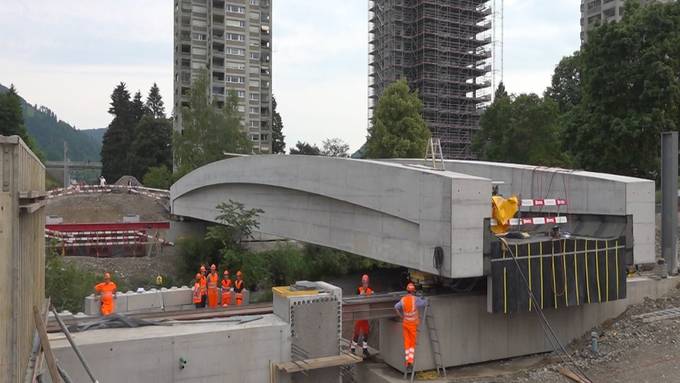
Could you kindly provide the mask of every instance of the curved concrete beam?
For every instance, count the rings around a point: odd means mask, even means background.
[[[188,174],[171,187],[172,214],[215,222],[217,204],[231,199],[243,203],[249,208],[261,208],[265,211],[260,218],[260,231],[270,234],[339,249],[382,261],[453,278],[483,276],[483,220],[490,215],[491,180],[484,178],[414,166],[382,162],[311,156],[262,155],[228,159],[209,164]],[[433,263],[434,248],[440,246],[444,251],[444,262],[441,272],[435,269]]]

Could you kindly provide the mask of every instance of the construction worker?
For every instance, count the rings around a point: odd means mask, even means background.
[[[244,287],[244,282],[242,279],[242,272],[239,270],[236,275],[236,279],[234,282],[234,291],[236,294],[236,304],[237,306],[242,305],[243,299],[243,295],[242,291],[244,290],[245,286]]]
[[[200,283],[201,301],[201,306],[199,306],[203,308],[206,306],[207,300],[207,274],[206,269],[204,265],[202,265],[201,264],[199,273],[201,277],[199,283]]]
[[[197,273],[195,277],[194,284],[192,290],[192,300],[195,305],[196,308],[201,308],[203,299],[201,298],[203,297],[201,284],[202,276],[200,273]]]
[[[401,298],[399,302],[394,307],[397,314],[402,320],[402,325],[404,344],[406,371],[412,373],[415,355],[415,350],[417,342],[417,333],[420,315],[419,311],[427,305],[427,301],[424,299],[415,295],[416,289],[414,283],[408,283],[407,288],[407,295]]]
[[[363,357],[370,357],[368,350],[368,345],[367,341],[369,333],[369,324],[368,320],[359,320],[355,321],[353,337],[351,345],[351,352],[354,353],[360,337],[362,341]],[[373,294],[373,290],[369,286],[369,279],[368,275],[363,275],[361,281],[361,286],[358,287],[358,295],[365,296],[369,296]]]
[[[216,308],[218,305],[218,288],[219,276],[217,272],[216,265],[212,264],[210,267],[210,273],[207,277],[207,299],[209,308]]]
[[[222,307],[228,307],[231,303],[232,280],[230,278],[229,271],[224,269],[223,276],[221,283],[222,289]]]
[[[104,274],[104,282],[99,283],[95,287],[96,294],[100,294],[100,311],[103,316],[107,316],[113,313],[115,309],[114,299],[116,299],[116,293],[117,287],[115,283],[111,281],[111,277],[110,273],[106,272]]]

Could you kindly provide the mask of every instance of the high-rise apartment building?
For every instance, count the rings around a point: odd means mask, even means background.
[[[587,42],[588,32],[598,26],[608,22],[619,21],[623,17],[625,0],[581,0],[580,10],[581,14],[580,22],[581,28],[580,38],[582,43]],[[659,3],[666,3],[674,0],[640,0],[640,4]]]
[[[182,131],[181,108],[188,105],[188,93],[193,82],[201,71],[207,70],[211,85],[209,89],[211,100],[222,107],[230,91],[235,91],[239,101],[239,110],[242,114],[243,128],[252,142],[255,153],[270,153],[272,137],[271,133],[272,117],[272,29],[272,15],[271,0],[175,0],[174,25],[174,105],[175,129]]]
[[[424,105],[423,116],[433,136],[440,139],[444,158],[470,159],[475,157],[471,147],[473,135],[479,128],[481,108],[491,100],[491,83],[489,76],[492,70],[491,33],[493,15],[489,0],[371,0],[369,6],[369,118],[386,86],[401,78],[406,79],[411,89],[417,91]]]

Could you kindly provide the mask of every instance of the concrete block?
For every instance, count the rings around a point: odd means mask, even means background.
[[[144,311],[159,310],[162,306],[162,300],[161,293],[156,291],[157,292],[148,292],[132,294],[126,294],[127,300],[127,312]]]
[[[97,300],[94,295],[91,295],[84,298],[83,309],[84,312],[89,315],[97,315],[99,312],[99,308],[100,306],[98,298]]]
[[[161,290],[162,298],[164,306],[168,311],[168,307],[180,306],[192,303],[192,290],[187,288],[185,289],[179,289],[175,288],[168,290]]]

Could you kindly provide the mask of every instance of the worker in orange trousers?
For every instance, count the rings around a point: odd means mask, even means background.
[[[195,277],[194,284],[192,290],[192,301],[195,305],[196,308],[202,308],[203,296],[202,291],[203,293],[202,285],[201,280],[202,282],[203,276],[198,272]]]
[[[417,342],[417,336],[418,326],[420,322],[420,310],[424,309],[427,304],[426,300],[415,295],[416,289],[414,283],[408,283],[407,288],[407,295],[401,298],[399,302],[394,307],[397,314],[402,320],[402,327],[404,344],[406,371],[412,372],[415,356],[415,350]]]
[[[217,272],[216,265],[212,264],[210,267],[210,273],[207,277],[207,299],[209,308],[216,308],[218,305],[218,288],[219,276]]]
[[[231,292],[233,283],[231,279],[230,280],[230,275],[228,270],[224,270],[223,277],[221,282],[222,292],[222,307],[228,307],[231,303]]]
[[[358,344],[359,338],[362,338],[363,357],[369,357],[368,346],[367,340],[369,335],[369,324],[368,320],[357,320],[355,322],[352,342],[351,345],[351,352],[354,353]],[[369,286],[369,279],[368,275],[363,275],[361,281],[361,286],[359,286],[357,290],[359,295],[364,296],[369,296],[373,294],[373,290]]]
[[[116,299],[116,292],[117,288],[116,284],[112,281],[110,273],[106,272],[104,274],[104,282],[99,283],[95,287],[96,294],[100,294],[100,311],[103,316],[107,316],[113,313],[115,309],[114,299]]]
[[[244,282],[242,278],[242,272],[239,270],[236,275],[236,279],[234,282],[234,291],[236,294],[236,305],[238,306],[242,305],[243,299],[243,295],[242,291],[245,289]]]
[[[199,283],[200,283],[201,301],[201,306],[199,306],[203,308],[206,306],[207,300],[207,273],[206,268],[203,264],[202,266],[201,264],[199,273],[201,277]]]

